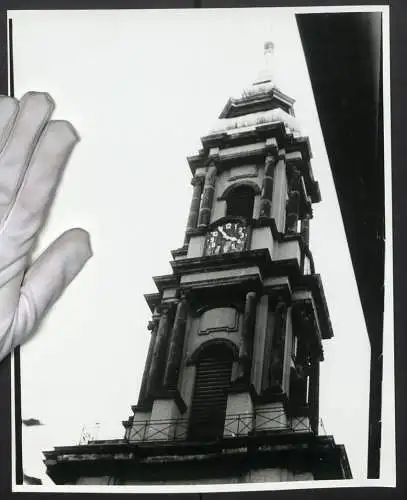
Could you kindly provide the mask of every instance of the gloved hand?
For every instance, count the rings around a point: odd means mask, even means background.
[[[64,168],[71,153],[79,139],[73,127],[67,121],[50,121],[54,108],[54,102],[47,93],[28,92],[19,102],[13,98],[0,96],[0,361],[14,348],[28,339],[34,331],[45,314],[79,272],[92,254],[88,233],[82,229],[70,229],[57,238],[34,263],[30,263],[30,255],[46,217]]]

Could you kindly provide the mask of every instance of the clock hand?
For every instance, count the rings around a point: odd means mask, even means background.
[[[230,240],[231,240],[231,237],[226,234],[221,227],[218,227],[219,232],[223,235],[225,239]]]
[[[230,236],[229,239],[234,242],[239,242],[240,238],[239,238],[235,236]]]

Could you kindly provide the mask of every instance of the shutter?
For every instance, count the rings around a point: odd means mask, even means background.
[[[228,390],[230,386],[231,373],[233,360],[230,350],[224,346],[214,345],[203,352],[198,360],[196,374],[195,384],[191,407],[189,434],[189,438],[193,440],[204,441],[217,439],[223,436],[228,394]]]

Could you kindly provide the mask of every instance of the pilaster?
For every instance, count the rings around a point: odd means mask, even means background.
[[[285,150],[280,150],[278,154],[278,159],[275,168],[272,203],[271,217],[275,220],[276,227],[279,233],[284,233],[285,229],[286,208],[287,186],[285,154]]]
[[[260,217],[269,218],[271,214],[274,182],[274,172],[276,161],[274,155],[269,154],[266,158],[265,165],[265,169],[261,199],[260,206]]]
[[[245,307],[243,317],[243,324],[242,339],[239,351],[239,379],[247,384],[249,381],[252,362],[253,348],[254,330],[256,315],[256,292],[250,290],[245,297]]]
[[[319,426],[319,385],[320,365],[320,361],[314,357],[311,361],[310,373],[309,388],[309,394],[310,416],[310,424],[315,434],[318,434]]]
[[[309,245],[309,238],[310,224],[310,220],[311,216],[307,213],[301,221],[301,235],[306,246],[308,247]]]
[[[147,387],[147,393],[148,397],[154,397],[154,393],[156,392],[160,385],[163,372],[163,364],[165,357],[165,353],[168,340],[170,305],[168,304],[164,304],[159,307],[161,307],[159,324],[152,355]]]
[[[149,322],[147,327],[151,334],[148,352],[145,364],[142,380],[139,396],[138,404],[143,404],[147,396],[147,388],[150,371],[156,340],[158,328],[159,321],[159,317],[157,313],[153,316],[153,320]]]
[[[253,357],[251,373],[251,383],[254,389],[255,393],[260,394],[262,390],[262,382],[264,362],[264,355],[267,332],[268,316],[269,296],[265,294],[261,296],[261,297],[257,305],[256,312],[256,318],[253,348]]]
[[[297,228],[298,224],[300,207],[300,187],[301,177],[300,173],[298,169],[292,166],[290,169],[290,177],[288,187],[287,216],[286,214],[286,232],[289,234],[294,234],[298,232]]]
[[[193,193],[189,213],[184,244],[188,242],[189,238],[188,236],[188,232],[194,229],[196,229],[197,225],[202,194],[203,187],[205,179],[205,176],[195,176],[192,180],[191,184],[193,185]]]
[[[178,382],[178,378],[184,341],[186,325],[187,302],[185,297],[182,297],[177,306],[174,323],[171,334],[167,360],[164,375],[164,380],[163,384],[165,388],[176,388]]]
[[[270,389],[280,392],[282,391],[283,376],[284,370],[286,339],[287,306],[284,301],[279,301],[276,306],[275,313],[274,332],[271,347],[270,374]]]
[[[204,190],[203,193],[200,206],[198,222],[198,227],[201,228],[207,227],[210,221],[212,207],[214,195],[217,170],[215,163],[212,160],[208,167],[208,169],[205,178]]]

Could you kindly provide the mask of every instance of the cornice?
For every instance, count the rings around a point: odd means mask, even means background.
[[[159,293],[151,293],[149,294],[144,294],[144,297],[149,307],[151,312],[154,312],[155,308],[160,304],[161,300],[161,294]]]
[[[302,275],[297,278],[293,287],[297,290],[307,290],[311,291],[316,309],[319,324],[321,331],[321,337],[324,339],[331,339],[334,335],[325,294],[320,274],[311,274],[309,275]]]
[[[176,288],[178,285],[178,280],[176,276],[172,274],[167,274],[169,275],[162,275],[153,277],[153,280],[158,290],[161,292],[166,289],[172,288]]]
[[[177,249],[171,251],[171,254],[174,259],[176,259],[176,257],[183,257],[187,255],[188,251],[188,245],[185,245]]]
[[[203,272],[241,268],[254,265],[258,265],[261,269],[265,269],[270,266],[271,262],[270,255],[267,249],[259,249],[240,252],[233,252],[224,254],[191,258],[187,259],[178,260],[170,262],[173,269],[176,274],[185,274],[199,272]]]
[[[288,166],[294,166],[300,170],[303,176],[307,191],[313,204],[322,201],[318,182],[314,178],[310,161],[312,157],[312,153],[308,137],[295,137],[286,131],[284,124],[280,122],[276,122],[249,128],[238,132],[225,132],[207,135],[201,139],[204,149],[200,151],[198,155],[187,157],[193,176],[198,168],[207,168],[209,151],[214,148],[219,149],[215,164],[220,172],[233,166],[243,163],[247,160],[252,161],[265,162],[268,155],[273,154],[282,159],[279,151],[285,151],[285,160]]]
[[[206,154],[209,148],[218,147],[221,149],[233,144],[234,146],[247,144],[246,140],[249,138],[254,138],[253,142],[257,142],[259,139],[264,141],[268,138],[274,137],[282,148],[283,146],[283,140],[290,134],[287,134],[285,125],[281,121],[261,124],[243,129],[233,129],[216,133],[212,133],[202,137],[201,141]]]
[[[291,110],[295,102],[295,100],[277,89],[274,87],[266,91],[259,91],[236,98],[233,97],[228,100],[224,108],[219,116],[220,119],[230,118],[240,116],[245,114],[279,108],[282,104],[287,111]]]

